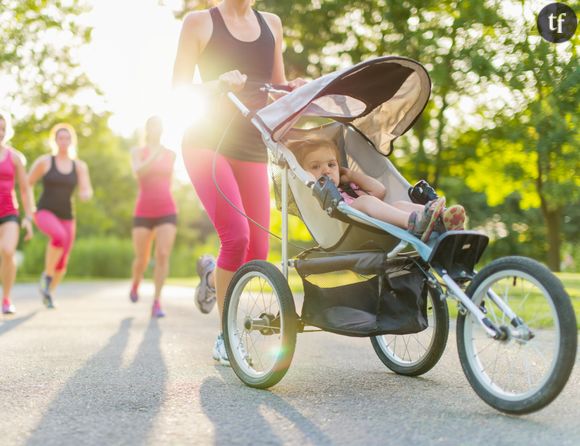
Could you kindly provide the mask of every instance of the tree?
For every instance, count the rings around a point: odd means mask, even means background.
[[[91,29],[80,24],[79,15],[88,8],[85,0],[5,0],[0,11],[0,36],[3,46],[0,55],[0,76],[3,80],[4,107],[13,110],[18,110],[18,116],[35,114],[38,118],[59,109],[64,104],[72,104],[77,95],[82,92],[91,94],[96,90],[78,64],[78,49],[90,40]]]

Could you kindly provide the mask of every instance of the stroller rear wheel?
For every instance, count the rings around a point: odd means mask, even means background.
[[[446,346],[449,329],[449,316],[446,301],[441,299],[430,289],[428,294],[427,305],[428,327],[424,330],[418,333],[402,335],[393,335],[389,334],[370,338],[375,351],[381,360],[388,368],[396,373],[409,376],[417,376],[425,373],[432,369],[441,357]]]
[[[492,262],[478,273],[466,291],[467,296],[486,313],[487,318],[505,334],[500,340],[488,336],[471,313],[458,316],[457,329],[457,344],[460,361],[468,380],[475,391],[486,403],[503,412],[515,414],[524,414],[538,410],[550,403],[560,393],[568,379],[574,365],[577,346],[577,330],[574,311],[569,298],[560,281],[546,267],[531,259],[520,257],[506,257]],[[506,314],[505,305],[509,307],[516,317]]]
[[[225,299],[223,323],[223,328],[226,351],[232,368],[236,374],[246,385],[257,388],[268,388],[279,382],[288,370],[295,350],[297,327],[297,318],[293,297],[286,280],[280,271],[270,263],[263,261],[252,261],[242,266],[235,274],[231,282]]]

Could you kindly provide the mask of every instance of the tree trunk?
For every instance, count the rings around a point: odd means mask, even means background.
[[[438,127],[435,140],[437,150],[436,150],[434,171],[431,184],[434,188],[438,187],[440,178],[442,173],[442,169],[443,143],[442,141],[443,137],[443,132],[445,124],[445,120],[444,113],[448,105],[446,98],[446,90],[442,95],[443,103],[438,115],[437,119],[438,123]]]
[[[425,154],[424,142],[426,138],[426,119],[424,115],[419,119],[414,127],[413,131],[419,142],[419,145],[415,160],[415,167],[414,176],[416,180],[423,179],[427,179],[428,175],[428,163],[426,153]]]
[[[553,271],[560,272],[561,257],[560,259],[561,243],[561,224],[562,208],[560,207],[552,210],[548,210],[543,205],[542,209],[542,213],[546,223],[547,234],[546,239],[548,244],[547,249],[547,263],[549,268]]]

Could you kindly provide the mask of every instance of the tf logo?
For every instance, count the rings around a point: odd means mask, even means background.
[[[577,27],[577,18],[574,10],[567,5],[562,3],[553,3],[544,7],[540,12],[537,19],[537,25],[540,35],[546,40],[553,43],[558,43],[565,42],[571,39],[575,32]]]

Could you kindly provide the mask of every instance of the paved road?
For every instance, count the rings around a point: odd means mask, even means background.
[[[324,333],[299,334],[295,358],[287,376],[269,392],[244,387],[230,369],[215,365],[210,355],[217,328],[217,314],[204,316],[195,311],[188,288],[167,287],[165,307],[168,317],[158,322],[148,318],[152,288],[145,285],[143,302],[131,305],[127,297],[128,282],[98,283],[65,283],[61,289],[56,312],[43,309],[33,285],[18,285],[14,297],[19,312],[15,317],[0,319],[0,444],[55,445],[179,444],[402,445],[580,445],[580,369],[578,363],[565,391],[551,406],[536,414],[520,417],[505,416],[482,403],[469,386],[458,363],[453,335],[440,364],[421,378],[404,378],[388,371],[375,355],[367,339],[348,338]]]

